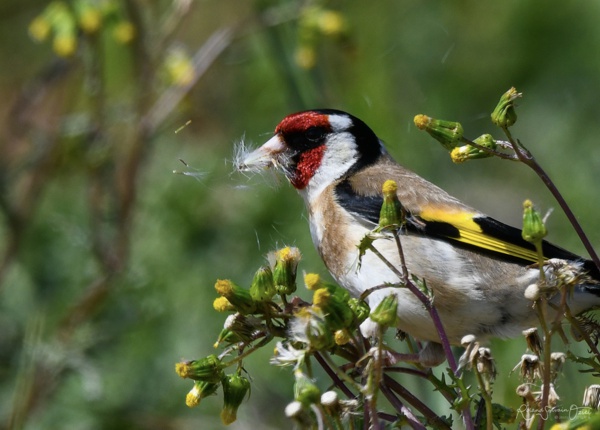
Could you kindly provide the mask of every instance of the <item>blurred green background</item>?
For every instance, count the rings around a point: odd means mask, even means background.
[[[208,355],[225,318],[212,310],[214,280],[227,277],[246,285],[268,251],[285,244],[299,246],[305,257],[299,269],[327,274],[311,243],[301,200],[282,178],[248,178],[232,171],[235,142],[262,144],[285,114],[314,106],[347,110],[370,124],[398,160],[470,204],[503,221],[519,226],[522,200],[530,197],[542,212],[557,206],[534,175],[522,166],[497,159],[453,165],[445,151],[412,124],[417,113],[461,121],[469,138],[493,130],[488,117],[500,95],[512,85],[524,93],[514,134],[531,149],[565,195],[595,245],[600,245],[600,201],[597,188],[600,163],[598,98],[600,94],[600,4],[550,1],[382,1],[376,2],[232,0],[162,1],[134,0],[90,2],[101,9],[101,19],[57,24],[64,43],[53,46],[52,35],[42,42],[31,22],[47,10],[48,2],[33,0],[3,0],[0,4],[0,329],[0,428],[155,429],[219,429],[220,396],[207,399],[197,409],[188,409],[183,402],[191,384],[174,374],[175,361]],[[231,429],[288,427],[282,410],[292,397],[290,372],[267,365],[270,347],[245,365],[253,379],[253,391]],[[519,407],[514,391],[519,376],[508,374],[526,348],[523,339],[492,344],[501,374],[495,389],[496,400]],[[596,381],[570,363],[557,389],[566,407],[581,401],[583,387]],[[584,251],[559,209],[549,218],[550,239],[583,255]],[[406,384],[444,413],[448,407],[425,387],[407,379]],[[80,17],[86,1],[64,3]],[[195,57],[196,73],[189,67]]]

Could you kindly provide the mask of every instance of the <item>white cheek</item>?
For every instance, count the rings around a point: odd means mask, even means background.
[[[358,155],[354,138],[350,132],[343,132],[331,136],[326,144],[327,148],[319,166],[305,191],[309,200],[318,197],[325,188],[345,174],[356,162]]]

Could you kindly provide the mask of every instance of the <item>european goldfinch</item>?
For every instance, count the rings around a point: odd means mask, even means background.
[[[409,219],[400,237],[408,271],[423,280],[433,292],[434,302],[450,342],[457,345],[468,334],[483,342],[490,337],[513,337],[539,324],[531,300],[525,297],[527,287],[537,282],[540,275],[534,246],[522,239],[520,230],[501,223],[470,207],[396,162],[388,153],[376,135],[364,122],[345,112],[323,109],[300,112],[285,117],[276,127],[274,136],[263,145],[244,157],[239,166],[242,170],[254,170],[271,167],[281,170],[304,199],[308,213],[312,240],[330,273],[339,284],[358,297],[367,289],[385,284],[397,284],[401,281],[376,255],[367,251],[359,266],[357,245],[378,223],[382,201],[382,184],[390,178],[398,184],[397,196]],[[439,342],[439,336],[428,313],[420,301],[406,288],[384,288],[374,292],[366,298],[372,309],[387,295],[393,293],[398,295],[398,328],[421,340]],[[576,286],[569,303],[572,313],[577,314],[600,305],[600,276],[594,263],[544,241],[544,256],[552,262],[567,264],[586,274],[586,281]],[[375,246],[396,268],[401,268],[398,250],[393,240],[377,240]],[[553,272],[547,268],[546,273],[551,280]]]

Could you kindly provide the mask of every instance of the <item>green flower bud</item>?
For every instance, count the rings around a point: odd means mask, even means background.
[[[198,406],[201,400],[215,393],[218,388],[220,384],[201,381],[195,381],[192,390],[187,394],[186,399],[186,405],[191,408]]]
[[[307,407],[320,402],[321,393],[319,389],[312,380],[305,375],[299,368],[295,372],[294,399],[300,402],[303,406]]]
[[[468,160],[486,158],[493,156],[490,152],[487,152],[474,146],[468,144],[466,145],[454,148],[451,152],[451,158],[454,163],[461,163]],[[496,142],[490,134],[484,134],[474,140],[474,142],[484,147],[494,150],[497,148]]]
[[[223,387],[223,391],[224,405],[220,414],[222,422],[226,425],[233,423],[237,418],[237,411],[243,400],[250,389],[250,383],[247,378],[236,374],[225,376],[222,381]]]
[[[77,47],[77,27],[74,16],[69,6],[64,1],[56,1],[50,3],[45,14],[49,17],[54,35],[53,44],[53,49],[57,55],[64,57],[68,57],[74,54]]]
[[[388,327],[396,325],[397,320],[397,316],[398,298],[396,294],[390,294],[384,298],[370,315],[370,318],[375,322],[382,326]]]
[[[421,114],[414,117],[414,123],[420,130],[424,130],[430,134],[435,139],[439,142],[449,151],[459,145],[463,137],[463,128],[461,124],[456,122],[435,119]]]
[[[254,340],[256,335],[264,326],[259,319],[253,316],[246,316],[239,313],[235,313],[227,317],[222,330],[215,345],[216,348],[222,342],[234,343],[240,341],[249,342]]]
[[[491,116],[492,123],[502,128],[510,127],[517,121],[517,117],[514,104],[514,100],[522,96],[522,93],[518,93],[516,89],[513,87],[501,96],[501,97]]]
[[[262,266],[256,273],[254,277],[249,291],[251,296],[254,301],[263,303],[271,300],[276,293],[275,285],[273,279],[273,274],[269,266]]]
[[[238,312],[228,316],[223,325],[223,329],[220,334],[217,343],[220,343],[226,341],[231,343],[240,341],[250,342],[256,339],[256,335],[262,331],[265,327],[261,320],[251,315],[243,315]]]
[[[348,305],[353,312],[356,325],[360,325],[363,322],[368,318],[370,313],[370,309],[367,303],[363,300],[355,298],[350,298],[348,301]]]
[[[251,297],[250,292],[236,285],[231,280],[216,280],[215,289],[219,295],[226,298],[240,313],[244,314],[253,313],[256,309],[256,304]]]
[[[201,381],[213,383],[218,383],[221,379],[223,375],[223,365],[216,355],[210,355],[206,357],[198,360],[190,360],[177,363],[175,367],[176,372],[180,377]]]
[[[274,253],[275,260],[273,272],[273,278],[278,294],[293,294],[296,290],[296,277],[298,264],[301,258],[301,254],[298,248],[294,247],[285,247],[285,248],[278,250]]]
[[[382,187],[383,197],[383,203],[380,211],[379,224],[380,227],[395,226],[401,226],[404,222],[404,216],[402,207],[397,195],[397,185],[395,181],[391,180],[386,180]]]
[[[337,295],[333,294],[326,288],[316,290],[313,296],[313,306],[316,308],[321,309],[329,326],[330,330],[334,331],[349,327],[355,317],[347,302],[342,300]]]
[[[523,205],[524,209],[523,218],[523,225],[522,236],[525,241],[535,244],[540,245],[542,240],[547,234],[547,230],[539,213],[534,209],[533,204],[530,200],[526,200]]]
[[[213,345],[214,348],[218,348],[220,344],[226,342],[230,344],[238,342],[241,340],[239,336],[235,333],[229,329],[225,328],[223,328],[220,333],[217,340]]]

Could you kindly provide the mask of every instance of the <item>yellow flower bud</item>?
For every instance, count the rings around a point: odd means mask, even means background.
[[[114,28],[112,33],[115,40],[122,44],[127,44],[131,42],[134,38],[136,34],[136,31],[134,26],[131,22],[127,21],[120,21]]]
[[[467,145],[456,147],[451,151],[451,158],[454,163],[461,163],[468,160],[486,158],[493,156],[493,154],[491,153],[471,145],[467,144]],[[473,142],[490,149],[495,150],[497,146],[496,142],[490,134],[484,134],[473,141]]]
[[[216,311],[221,312],[236,311],[236,307],[232,305],[226,297],[219,297],[215,299],[213,303],[213,307]]]
[[[28,30],[31,37],[35,40],[39,42],[46,40],[51,30],[50,24],[44,15],[42,15],[35,18],[29,25]]]
[[[463,128],[461,124],[457,122],[435,119],[422,114],[414,116],[414,123],[420,130],[424,130],[445,147],[449,151],[459,145],[463,137]]]
[[[73,3],[75,11],[77,15],[79,26],[85,33],[91,34],[96,32],[100,28],[102,21],[102,13],[96,2],[89,0],[75,0]]]
[[[57,55],[64,57],[69,57],[75,53],[77,46],[77,32],[75,18],[71,10],[64,1],[56,1],[50,3],[44,13],[51,25],[54,34],[53,45],[53,49]]]
[[[351,339],[347,330],[345,329],[340,329],[342,330],[337,330],[334,334],[334,340],[336,344],[337,345],[343,345],[347,344],[350,340]]]
[[[274,252],[274,260],[273,279],[276,289],[279,294],[293,294],[296,290],[296,283],[297,267],[302,255],[297,247],[286,247]]]
[[[350,295],[348,291],[332,283],[324,281],[321,278],[318,274],[310,273],[305,275],[304,280],[306,286],[308,290],[315,291],[322,288],[326,288],[329,292],[337,297],[341,300],[346,302],[350,299]]]
[[[311,46],[303,45],[305,46],[300,46],[296,49],[295,56],[295,62],[300,68],[308,70],[314,68],[316,64],[316,54],[315,49]]]
[[[217,280],[215,287],[217,293],[228,300],[240,313],[244,314],[253,313],[256,309],[256,304],[252,298],[249,291],[242,288],[236,285],[230,280]]]
[[[304,275],[304,279],[305,285],[307,289],[313,291],[323,287],[321,282],[320,275],[313,273],[308,273]]]
[[[176,363],[175,369],[177,374],[182,378],[186,378],[205,382],[218,383],[221,379],[223,375],[222,368],[223,370],[223,365],[216,355],[213,354],[198,360],[189,360]]]
[[[68,57],[74,54],[77,46],[77,41],[74,34],[68,33],[62,34],[57,34],[53,41],[53,49],[58,56],[64,57]]]
[[[194,385],[192,389],[186,396],[186,405],[191,408],[198,406],[202,400],[210,395],[214,394],[219,386],[219,383],[213,383],[201,381],[194,381]]]
[[[329,327],[333,331],[349,327],[353,320],[354,315],[347,303],[347,301],[341,299],[326,288],[322,288],[315,291],[313,297],[313,306],[321,310],[322,310]]]
[[[317,19],[317,25],[319,29],[324,35],[329,36],[333,36],[338,35],[344,32],[346,27],[346,23],[344,18],[342,14],[336,11],[330,10],[323,10],[318,13]]]
[[[168,52],[165,61],[165,67],[170,81],[173,85],[184,87],[191,84],[194,80],[196,74],[194,66],[190,57],[182,48],[178,49],[173,49]]]
[[[383,196],[383,203],[380,211],[379,226],[383,228],[391,226],[401,226],[404,222],[404,212],[401,203],[398,198],[397,193],[397,185],[395,181],[391,180],[387,180],[382,186]]]

